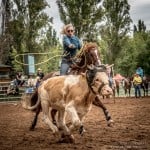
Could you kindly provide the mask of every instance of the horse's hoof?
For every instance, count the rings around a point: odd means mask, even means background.
[[[79,129],[79,133],[82,137],[83,135],[86,131],[84,128],[84,126],[81,126]]]
[[[29,129],[29,131],[34,131],[34,127],[31,126]]]
[[[109,120],[107,124],[109,128],[110,127],[113,127],[114,126],[114,122],[111,118],[111,120]]]
[[[73,135],[66,135],[62,134],[61,138],[59,139],[58,143],[75,143],[75,140]]]

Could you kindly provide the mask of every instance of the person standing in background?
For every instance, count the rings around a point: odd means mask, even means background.
[[[138,73],[136,73],[133,78],[133,83],[135,90],[135,97],[138,98],[138,96],[141,97],[141,87],[142,79]],[[138,94],[138,95],[137,96],[137,94]]]
[[[39,80],[43,79],[44,75],[44,73],[43,73],[41,68],[38,68],[37,72],[37,76],[41,79]]]

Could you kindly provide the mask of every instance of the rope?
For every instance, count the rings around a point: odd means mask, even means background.
[[[32,55],[45,55],[50,53],[54,53],[53,52],[50,52],[46,53],[31,53],[21,54],[17,54],[15,57],[15,62],[18,62],[16,63],[26,66],[30,66],[28,65],[33,66],[35,66],[43,64],[57,57],[66,56],[70,53],[65,53],[62,55],[56,55],[52,57],[51,57],[48,59],[39,63],[33,64],[29,64],[23,63],[17,60],[17,59],[19,56]],[[74,57],[79,57],[79,58],[84,54],[85,56],[84,48],[86,46],[86,42],[82,47],[80,53]],[[86,65],[86,61],[87,63],[86,56],[85,58],[85,62],[83,66],[81,67],[76,64],[74,65],[80,68],[84,68]]]
[[[83,55],[85,56],[85,53],[84,49],[86,45],[86,42],[82,47],[79,54],[74,57],[79,58]],[[81,69],[85,67],[87,62],[86,57],[85,57],[85,61],[83,66],[79,67],[81,66],[79,66],[75,63],[74,65],[79,68]]]
[[[27,66],[29,65],[32,66],[36,65],[34,66],[39,65],[45,63],[51,60],[52,59],[57,58],[55,57],[65,56],[69,54],[60,55],[56,55],[47,59],[48,60],[43,61],[39,63],[33,64],[29,64],[23,63],[17,60],[17,57],[21,56],[30,55],[43,55],[51,53],[52,53],[54,52],[51,52],[47,53],[31,53],[21,54],[17,54],[15,57],[15,61],[19,64]]]

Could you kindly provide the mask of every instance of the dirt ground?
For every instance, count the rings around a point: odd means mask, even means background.
[[[105,105],[108,109],[115,123],[113,127],[108,127],[103,114],[102,110],[94,106],[93,106],[91,111],[87,115],[85,119],[84,124],[86,131],[82,137],[78,133],[74,133],[75,139],[75,144],[57,143],[58,139],[54,138],[51,132],[42,120],[42,112],[40,115],[35,131],[29,131],[29,127],[31,123],[34,113],[30,111],[26,110],[22,108],[20,103],[13,103],[9,104],[3,103],[0,104],[0,150],[52,150],[50,149],[57,150],[93,150],[150,150],[150,97],[138,99],[132,98],[117,98],[115,105],[112,99],[106,99],[102,100]]]

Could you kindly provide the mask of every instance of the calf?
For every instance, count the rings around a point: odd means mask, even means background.
[[[45,123],[49,125],[54,134],[58,134],[61,128],[63,132],[61,136],[62,138],[67,137],[69,137],[69,142],[73,142],[74,140],[72,133],[72,130],[76,128],[82,129],[83,125],[82,124],[82,120],[83,118],[87,113],[91,109],[92,103],[96,96],[100,94],[104,95],[108,95],[112,94],[112,89],[109,87],[108,78],[103,67],[95,68],[97,67],[90,67],[85,74],[77,75],[58,76],[51,78],[50,78],[43,82],[41,86],[38,89],[38,100],[37,102],[34,106],[26,108],[32,110],[36,108],[40,105],[41,105],[44,117],[44,119]],[[56,109],[58,112],[58,122],[59,130],[52,122],[49,118],[49,108]],[[72,125],[68,128],[65,123],[65,112],[66,112],[70,115],[72,123]]]

